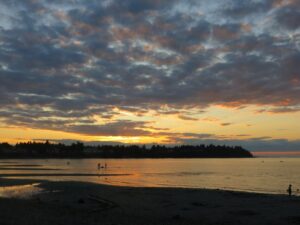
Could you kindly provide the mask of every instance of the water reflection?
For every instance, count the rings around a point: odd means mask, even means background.
[[[255,158],[253,159],[104,159],[67,159],[29,160],[1,160],[0,164],[0,168],[11,168],[8,170],[1,170],[1,177],[15,177],[25,179],[43,179],[55,181],[84,181],[97,183],[118,185],[125,186],[162,187],[208,188],[213,188],[224,189],[270,193],[277,193],[286,194],[286,187],[291,183],[296,190],[300,188],[300,158],[293,158],[285,159],[267,158],[263,159]],[[33,167],[24,167],[24,165],[39,165]]]
[[[31,198],[35,195],[36,195],[42,192],[44,190],[38,186],[40,184],[38,183],[33,183],[35,184],[18,185],[2,187],[0,187],[0,197],[7,198],[20,198],[24,199]]]

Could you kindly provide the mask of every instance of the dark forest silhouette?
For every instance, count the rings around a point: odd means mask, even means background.
[[[253,157],[251,153],[239,146],[211,145],[185,145],[175,146],[153,145],[150,147],[134,145],[109,145],[87,146],[80,142],[77,142],[70,145],[67,145],[59,143],[51,143],[47,141],[43,143],[34,142],[19,143],[15,145],[11,145],[7,143],[0,143],[0,157],[3,158],[240,158]]]

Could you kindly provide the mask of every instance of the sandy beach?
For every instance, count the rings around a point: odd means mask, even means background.
[[[114,225],[163,224],[195,224],[212,225],[257,224],[261,225],[268,224],[300,224],[300,198],[277,195],[273,195],[216,190],[167,188],[144,188],[120,187],[79,182],[59,182],[20,180],[0,179],[1,186],[40,184],[36,186],[42,191],[26,198],[6,197],[0,197],[0,225],[45,225],[64,224],[81,225],[86,224],[90,225],[97,224]]]

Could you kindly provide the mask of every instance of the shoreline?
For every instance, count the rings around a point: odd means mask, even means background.
[[[103,224],[107,225],[120,224],[128,225],[143,224],[200,224],[209,225],[226,224],[230,225],[239,224],[261,224],[300,224],[299,210],[300,206],[300,198],[296,196],[291,197],[284,195],[256,193],[224,190],[156,187],[127,187],[72,181],[55,181],[7,179],[0,178],[0,187],[6,184],[14,185],[23,185],[35,183],[39,183],[38,187],[43,190],[26,199],[12,198],[0,198],[0,224],[46,225],[51,224],[72,224],[76,225],[89,224]]]
[[[77,177],[108,177],[129,176],[133,174],[88,174],[68,173],[66,174],[5,174],[0,175],[0,188],[5,187],[21,185],[26,185],[39,182],[40,183],[53,183],[58,182],[62,183],[67,182],[80,183],[84,183],[93,185],[117,187],[126,188],[136,188],[171,189],[195,190],[204,191],[228,192],[263,195],[278,196],[287,196],[287,194],[275,192],[268,192],[252,190],[244,189],[225,188],[211,187],[212,188],[204,187],[182,186],[151,186],[147,185],[143,186],[135,186],[120,184],[120,183],[84,181],[68,180],[52,180],[44,179],[44,177]],[[297,191],[293,191],[293,197],[300,197],[299,190],[295,190]],[[27,177],[33,177],[31,179]]]

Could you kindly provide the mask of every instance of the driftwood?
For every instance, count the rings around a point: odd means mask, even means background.
[[[99,206],[95,209],[94,208],[93,212],[102,211],[118,207],[120,206],[116,203],[110,200],[102,198],[102,197],[95,195],[90,194],[88,197],[89,200],[96,202]]]

